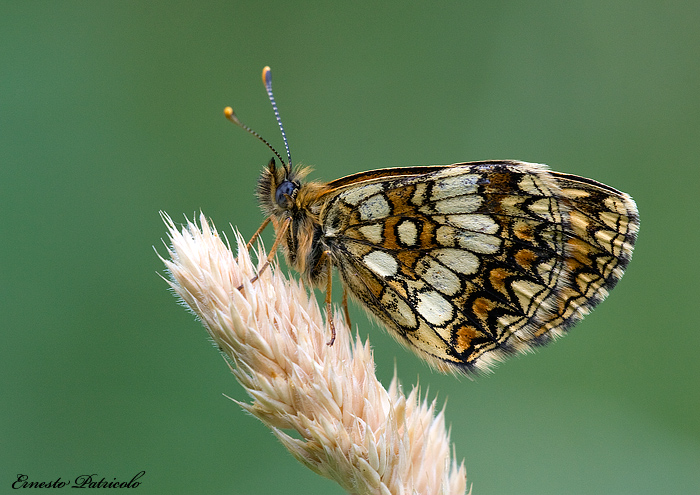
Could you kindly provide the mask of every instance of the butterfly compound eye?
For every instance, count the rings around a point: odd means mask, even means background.
[[[288,180],[284,180],[276,189],[275,198],[276,203],[282,208],[286,208],[290,206],[289,204],[290,200],[294,198],[296,194],[298,189],[298,185]]]

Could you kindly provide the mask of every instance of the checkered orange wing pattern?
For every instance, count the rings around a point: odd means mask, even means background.
[[[627,195],[590,179],[552,172],[542,165],[511,161],[463,163],[444,167],[399,168],[369,172],[331,182],[321,201],[320,222],[325,248],[351,294],[401,341],[441,370],[479,371],[508,355],[546,343],[562,334],[601,301],[621,277],[631,256],[639,223],[635,202]]]

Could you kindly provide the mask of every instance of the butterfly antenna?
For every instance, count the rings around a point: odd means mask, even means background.
[[[286,150],[288,159],[289,168],[292,168],[292,162],[291,155],[286,136],[283,126],[272,90],[271,75],[271,70],[269,66],[265,66],[262,72],[262,78],[276,117],[282,135]],[[289,174],[289,169],[286,170]]]
[[[235,124],[251,134],[264,143],[276,156],[280,161],[287,171],[287,167],[281,156],[271,145],[271,144],[256,132],[246,125],[240,121],[231,107],[226,107],[224,110],[224,114],[226,118]]]

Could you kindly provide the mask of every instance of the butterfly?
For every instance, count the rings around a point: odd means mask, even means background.
[[[439,370],[469,374],[488,370],[507,356],[541,346],[562,335],[607,296],[621,278],[631,258],[639,227],[639,217],[635,201],[627,194],[588,178],[551,171],[544,165],[511,160],[470,162],[441,166],[421,166],[382,169],[358,173],[326,183],[305,181],[309,170],[293,166],[287,141],[272,91],[270,67],[265,67],[262,77],[287,149],[287,162],[259,135],[241,122],[230,107],[225,108],[226,117],[258,138],[272,150],[282,166],[273,157],[258,180],[257,196],[266,219],[248,243],[248,248],[270,222],[277,234],[263,271],[279,248],[307,285],[324,288],[333,341],[335,334],[330,308],[332,272],[336,270],[343,285],[343,303],[347,320],[347,293],[402,343]]]

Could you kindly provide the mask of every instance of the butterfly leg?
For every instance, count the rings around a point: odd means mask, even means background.
[[[260,276],[264,271],[270,264],[280,243],[287,231],[291,222],[291,218],[286,218],[280,229],[272,246],[265,262],[258,272],[249,282],[253,283],[258,280]],[[241,292],[243,288],[243,285],[240,285],[237,289]],[[257,230],[261,231],[262,227]]]
[[[332,270],[333,266],[330,262],[330,253],[327,251],[323,253],[325,257],[329,258],[329,261],[327,263],[327,281],[325,298],[325,302],[327,314],[327,319],[330,327],[331,333],[331,338],[327,345],[332,346],[335,340],[336,336],[336,332],[333,320],[331,299],[332,293]]]
[[[270,222],[272,217],[269,217],[265,219],[261,225],[253,235],[246,245],[246,250],[250,250],[251,247],[256,238],[258,238]]]

